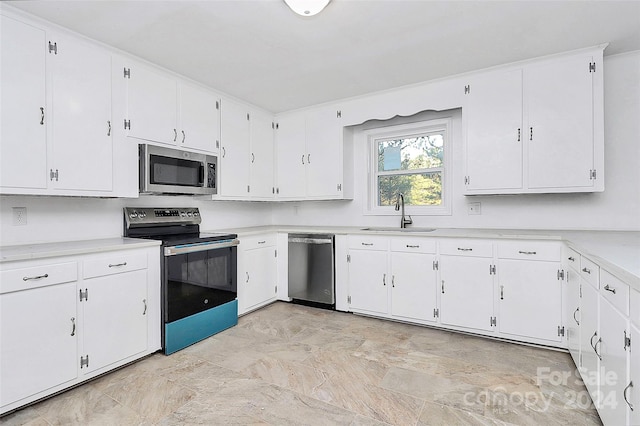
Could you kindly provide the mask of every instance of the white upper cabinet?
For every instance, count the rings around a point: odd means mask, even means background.
[[[51,90],[54,116],[50,123],[52,152],[49,163],[50,174],[55,176],[51,181],[54,188],[58,189],[111,191],[112,187],[113,152],[111,106],[111,57],[109,53],[90,44],[68,36],[54,35],[56,50],[48,55],[47,65],[50,71]],[[94,162],[90,159],[101,159]]]
[[[343,132],[342,113],[340,109],[334,106],[329,106],[306,111],[291,113],[278,117],[278,125],[276,134],[277,144],[276,154],[277,160],[277,181],[276,192],[279,199],[343,199]]]
[[[522,145],[522,70],[519,69],[499,74],[486,74],[473,79],[469,86],[467,103],[463,111],[467,128],[466,162],[467,172],[467,189],[521,189],[523,181]]]
[[[469,84],[464,87],[465,97],[463,112],[465,131],[465,194],[489,194],[571,192],[592,192],[604,190],[603,173],[604,160],[602,47],[590,49],[517,67],[488,72],[469,79]]]
[[[2,71],[0,75],[1,80],[0,135],[0,187],[27,188],[39,188],[43,189],[47,187],[46,161],[46,132],[49,112],[46,105],[45,80],[45,56],[46,36],[43,30],[27,25],[4,16],[0,17]]]
[[[274,125],[273,116],[267,113],[256,111],[252,111],[250,117],[250,181],[250,196],[254,199],[271,199],[275,196],[274,179]]]
[[[129,62],[123,70],[123,77],[127,83],[127,115],[124,121],[124,125],[129,137],[159,143],[166,144],[186,149],[214,153],[218,152],[220,127],[220,100],[216,94],[193,84],[177,79],[173,76],[160,70],[143,65]]]

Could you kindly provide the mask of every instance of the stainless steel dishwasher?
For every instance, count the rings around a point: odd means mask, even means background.
[[[322,308],[335,309],[335,299],[334,246],[334,234],[289,234],[288,239],[288,295],[293,302]]]

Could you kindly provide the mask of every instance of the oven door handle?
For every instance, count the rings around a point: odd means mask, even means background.
[[[234,239],[232,240],[226,240],[222,242],[210,242],[187,244],[168,247],[164,247],[164,257],[184,254],[197,252],[214,250],[232,247],[239,245],[239,239]]]

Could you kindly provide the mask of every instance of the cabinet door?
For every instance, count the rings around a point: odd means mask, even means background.
[[[251,190],[250,194],[252,198],[267,199],[274,198],[274,140],[273,117],[269,114],[254,111],[251,115],[251,147],[250,184]]]
[[[564,320],[566,331],[567,346],[576,366],[580,367],[580,323],[581,319],[580,304],[580,279],[578,273],[569,268],[566,272],[567,281],[566,279],[565,291],[563,295],[563,302],[565,315]]]
[[[222,150],[220,170],[220,188],[222,196],[237,197],[249,197],[250,158],[250,125],[248,108],[243,105],[227,100],[222,104],[221,121],[221,138]]]
[[[497,270],[499,286],[499,313],[497,320],[500,332],[511,335],[541,339],[557,342],[562,341],[557,328],[562,326],[562,281],[558,281],[558,272],[561,264],[554,262],[511,260],[504,259],[499,261]]]
[[[51,80],[54,117],[51,121],[52,129],[51,158],[48,169],[58,170],[58,177],[52,181],[53,188],[59,189],[111,191],[112,187],[113,163],[112,123],[111,114],[111,57],[109,53],[93,46],[66,36],[54,36],[57,43],[57,54],[49,54],[47,64],[51,72]]]
[[[628,424],[633,425],[640,425],[640,343],[640,329],[631,324],[631,338],[632,346],[629,348],[630,352],[630,381],[634,385],[629,387],[629,383],[625,384],[628,386],[626,397],[630,404],[634,407],[633,411],[629,410],[629,415],[630,415]]]
[[[177,84],[174,78],[159,71],[136,64],[132,64],[129,68],[130,72],[130,77],[126,79],[128,85],[127,90],[127,120],[130,121],[129,137],[173,145],[178,142],[177,125]]]
[[[245,250],[243,257],[244,273],[240,273],[238,278],[239,282],[239,303],[241,304],[243,312],[246,312],[276,298],[275,288],[277,283],[275,249],[274,247],[265,247],[259,249]]]
[[[342,157],[342,135],[343,129],[340,114],[335,108],[324,108],[307,113],[306,120],[306,161],[307,197],[313,197],[326,198],[337,197],[340,193],[343,166]]]
[[[0,297],[0,407],[4,405],[52,388],[76,378],[78,365],[77,344],[76,283],[74,282],[3,294]]]
[[[304,114],[297,113],[278,118],[278,129],[276,133],[276,139],[277,147],[276,151],[277,165],[277,196],[281,199],[301,199],[305,197],[306,193],[306,152],[305,119]]]
[[[461,256],[441,256],[440,262],[441,280],[439,284],[441,307],[440,317],[443,324],[489,331],[493,331],[491,320],[494,314],[493,303],[493,277],[490,273],[490,259]]]
[[[210,153],[217,153],[219,149],[220,131],[220,101],[216,95],[206,90],[189,84],[181,81],[180,86],[180,106],[179,117],[180,127],[178,137],[178,145],[185,148],[203,151]]]
[[[466,190],[515,189],[522,188],[523,143],[522,126],[522,70],[513,70],[508,72],[493,73],[474,79],[470,82],[469,93],[465,95],[466,101],[463,111],[466,128],[466,165],[468,181]]]
[[[81,371],[86,374],[144,351],[147,347],[147,312],[149,308],[147,302],[147,270],[138,270],[129,272],[84,280],[83,285],[88,293],[87,299],[80,302],[80,306],[83,310],[83,350],[80,356],[89,356],[89,367],[84,367]]]
[[[627,406],[624,402],[623,393],[628,383],[627,378],[627,352],[624,338],[628,336],[627,323],[627,318],[616,310],[609,302],[600,298],[600,309],[601,317],[606,321],[600,321],[600,333],[601,343],[597,346],[602,358],[600,372],[600,398],[599,413],[604,425],[626,425]]]
[[[525,80],[525,96],[528,127],[524,133],[528,140],[528,179],[530,188],[588,187],[594,185],[589,175],[594,163],[593,108],[592,74],[589,69],[589,64],[593,59],[591,55],[586,55],[533,66],[526,71]]]
[[[1,53],[2,72],[0,74],[0,91],[1,95],[0,116],[0,186],[22,188],[47,188],[46,153],[46,127],[51,116],[50,111],[45,110],[45,32],[41,30],[0,15],[0,27],[2,44]]]
[[[391,315],[424,321],[435,321],[434,311],[437,307],[436,274],[432,266],[435,259],[435,255],[425,254],[392,252],[391,257],[392,284],[391,299]]]
[[[348,266],[350,305],[351,310],[365,311],[375,313],[388,314],[388,284],[390,285],[391,278],[388,273],[388,257],[386,251],[359,250],[349,250],[350,261]]]
[[[581,299],[580,343],[581,358],[580,369],[582,378],[591,395],[593,395],[599,390],[599,359],[594,349],[596,343],[600,337],[598,328],[599,316],[599,296],[597,290],[585,281],[581,279]]]

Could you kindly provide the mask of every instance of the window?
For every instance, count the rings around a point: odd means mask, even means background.
[[[438,215],[450,214],[447,192],[447,164],[449,156],[448,131],[451,121],[441,119],[370,130],[368,136],[370,155],[369,178],[369,213],[374,214],[396,214],[394,209],[399,193],[403,194],[408,213],[416,215]]]

